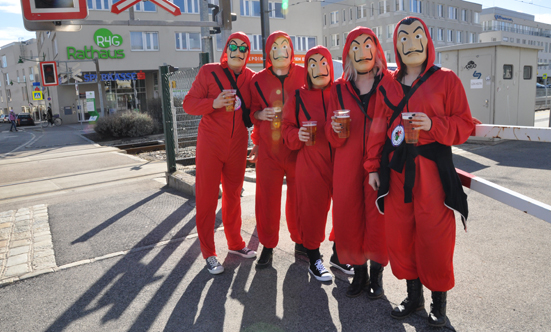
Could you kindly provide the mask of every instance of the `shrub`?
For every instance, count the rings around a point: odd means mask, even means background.
[[[147,114],[130,111],[106,117],[99,118],[94,129],[99,134],[105,137],[121,138],[124,137],[138,137],[152,134],[157,128],[156,124],[151,117]]]

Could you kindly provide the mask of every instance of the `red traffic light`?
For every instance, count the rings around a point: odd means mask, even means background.
[[[56,86],[60,83],[58,81],[57,69],[57,65],[55,61],[49,61],[45,62],[40,62],[41,73],[43,86]]]

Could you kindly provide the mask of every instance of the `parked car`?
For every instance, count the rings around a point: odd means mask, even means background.
[[[26,113],[19,113],[17,116],[17,126],[26,126],[24,125],[30,126],[34,126],[35,124],[30,114]]]
[[[2,114],[1,116],[0,114],[0,122],[9,122],[9,115]]]
[[[538,83],[536,83],[536,88],[545,88],[546,86],[542,84]]]

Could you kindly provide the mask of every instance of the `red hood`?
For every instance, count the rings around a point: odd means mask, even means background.
[[[306,70],[305,71],[306,76],[305,78],[305,82],[308,82],[308,61],[310,57],[316,54],[320,54],[324,56],[327,60],[330,68],[330,81],[329,86],[331,86],[334,80],[334,76],[333,63],[330,51],[325,47],[320,45],[311,48],[307,53],[306,52],[304,65]]]
[[[398,31],[401,23],[407,19],[414,19],[419,21],[422,25],[428,40],[427,47],[427,64],[425,70],[421,75],[427,71],[434,65],[435,55],[435,51],[434,47],[433,42],[428,29],[424,21],[416,17],[410,16],[401,20],[396,26],[394,32],[393,39],[395,54],[396,61],[397,65],[397,70],[394,72],[397,73],[401,70],[402,63],[399,57],[398,49],[396,48]]]
[[[266,53],[266,68],[268,68],[272,67],[272,63],[270,55],[271,47],[271,46],[275,41],[276,39],[280,37],[284,37],[288,39],[291,47],[291,68],[295,65],[294,56],[294,47],[291,39],[289,35],[286,33],[282,31],[276,31],[272,33],[271,33],[267,39],[265,47]]]
[[[241,40],[246,43],[249,50],[247,54],[247,56],[245,60],[245,66],[246,66],[249,59],[250,52],[251,50],[250,41],[246,34],[242,32],[235,32],[230,35],[223,50],[220,60],[222,67],[226,68],[227,66],[227,52],[228,44],[231,39],[236,38]]]
[[[342,57],[343,67],[344,68],[350,47],[352,41],[356,38],[362,34],[366,34],[371,36],[376,41],[378,52],[377,50],[377,54],[382,63],[383,68],[382,69],[383,71],[387,69],[387,62],[384,53],[383,49],[375,33],[369,28],[358,26],[349,32],[347,36],[343,51]]]

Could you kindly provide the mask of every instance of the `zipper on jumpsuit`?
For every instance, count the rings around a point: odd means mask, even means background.
[[[323,94],[324,89],[321,89],[321,96],[323,105],[324,113],[324,119],[328,118],[327,117],[327,114],[325,102]],[[330,154],[330,158],[332,162],[333,160],[332,151],[330,142],[328,140],[328,145]]]

